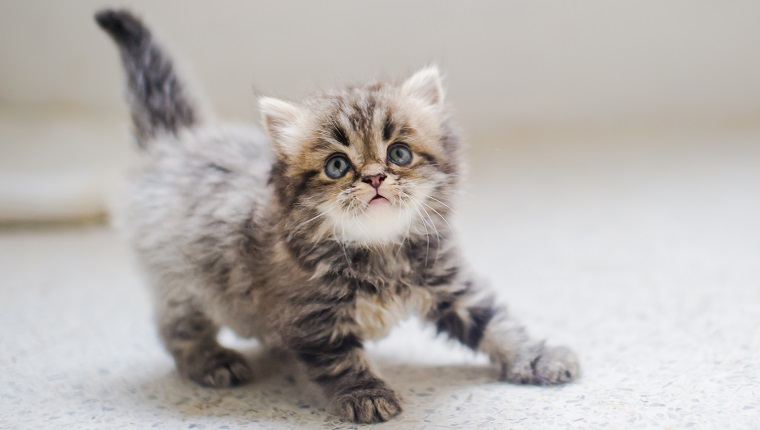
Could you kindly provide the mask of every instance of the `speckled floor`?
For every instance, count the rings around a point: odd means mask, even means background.
[[[543,138],[524,145],[472,145],[471,184],[458,211],[464,239],[474,265],[490,277],[535,335],[574,347],[582,359],[584,374],[575,384],[553,388],[505,385],[494,381],[494,371],[480,358],[435,336],[411,320],[368,349],[379,369],[407,400],[404,414],[379,428],[541,429],[562,428],[760,428],[760,130],[728,133],[670,133],[633,137]],[[254,364],[257,382],[235,390],[206,390],[179,379],[153,333],[147,295],[127,251],[114,232],[103,226],[7,228],[0,230],[0,429],[136,429],[355,428],[325,411],[323,398],[284,357],[269,356],[254,344],[223,335],[226,342],[245,348]]]

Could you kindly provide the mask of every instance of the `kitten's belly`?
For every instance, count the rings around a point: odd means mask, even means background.
[[[223,324],[232,330],[237,335],[242,338],[250,339],[255,338],[261,338],[266,333],[266,329],[262,325],[255,316],[241,316],[239,315],[234,318],[226,317]]]
[[[255,338],[264,343],[271,343],[271,339],[275,334],[272,329],[266,323],[266,318],[260,311],[257,305],[259,301],[256,292],[249,294],[212,298],[207,301],[210,307],[210,316],[218,325],[227,327],[233,331],[238,337],[249,339]]]
[[[354,318],[360,332],[361,337],[366,340],[378,339],[386,336],[394,326],[411,315],[425,315],[430,308],[432,301],[430,294],[422,290],[416,290],[406,297],[392,297],[382,298],[376,295],[358,297],[355,304],[355,313]]]

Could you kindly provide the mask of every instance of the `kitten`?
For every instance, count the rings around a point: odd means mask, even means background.
[[[396,322],[414,313],[466,347],[488,354],[501,369],[501,379],[520,384],[558,384],[573,380],[580,373],[576,356],[565,347],[549,347],[529,337],[524,327],[495,302],[486,285],[468,270],[458,252],[456,239],[446,220],[460,178],[460,144],[445,109],[439,73],[433,66],[420,71],[399,84],[381,82],[324,92],[296,103],[262,97],[260,105],[268,138],[260,132],[204,123],[167,57],[140,21],[127,11],[102,10],[95,20],[117,43],[126,72],[136,140],[141,150],[141,165],[131,183],[126,218],[132,242],[153,289],[160,336],[181,374],[207,387],[227,387],[249,382],[252,372],[242,354],[219,345],[215,335],[225,325],[240,335],[291,351],[343,418],[364,423],[385,421],[402,412],[402,400],[374,371],[362,347],[363,341],[385,336]]]

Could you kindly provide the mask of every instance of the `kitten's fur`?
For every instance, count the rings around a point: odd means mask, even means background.
[[[500,366],[502,380],[519,383],[556,384],[573,380],[580,370],[574,353],[563,347],[549,347],[527,335],[523,326],[497,305],[487,287],[469,271],[459,255],[456,240],[446,220],[459,179],[460,147],[444,107],[439,75],[435,68],[426,68],[400,84],[376,83],[321,93],[295,104],[266,97],[259,102],[270,141],[260,132],[204,124],[177,77],[172,64],[140,21],[127,11],[104,11],[96,15],[97,22],[116,40],[127,73],[130,100],[137,141],[142,150],[142,164],[131,184],[126,218],[134,247],[154,289],[160,335],[181,374],[203,385],[222,388],[250,381],[250,367],[238,352],[221,347],[216,339],[218,328],[228,326],[238,334],[289,350],[304,366],[310,378],[322,387],[342,417],[359,422],[387,421],[403,409],[399,395],[372,371],[361,342],[385,335],[396,322],[413,313],[435,325],[438,331],[486,355]],[[325,172],[326,160],[335,153],[346,154],[352,166],[344,176],[333,180]],[[414,154],[410,165],[390,163],[386,149],[394,142],[405,142]],[[368,203],[379,191],[387,200]]]

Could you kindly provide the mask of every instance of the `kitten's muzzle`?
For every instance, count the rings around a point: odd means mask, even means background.
[[[362,177],[362,182],[369,184],[373,187],[373,188],[378,189],[383,181],[388,177],[384,174],[379,174],[377,175],[366,176]]]

